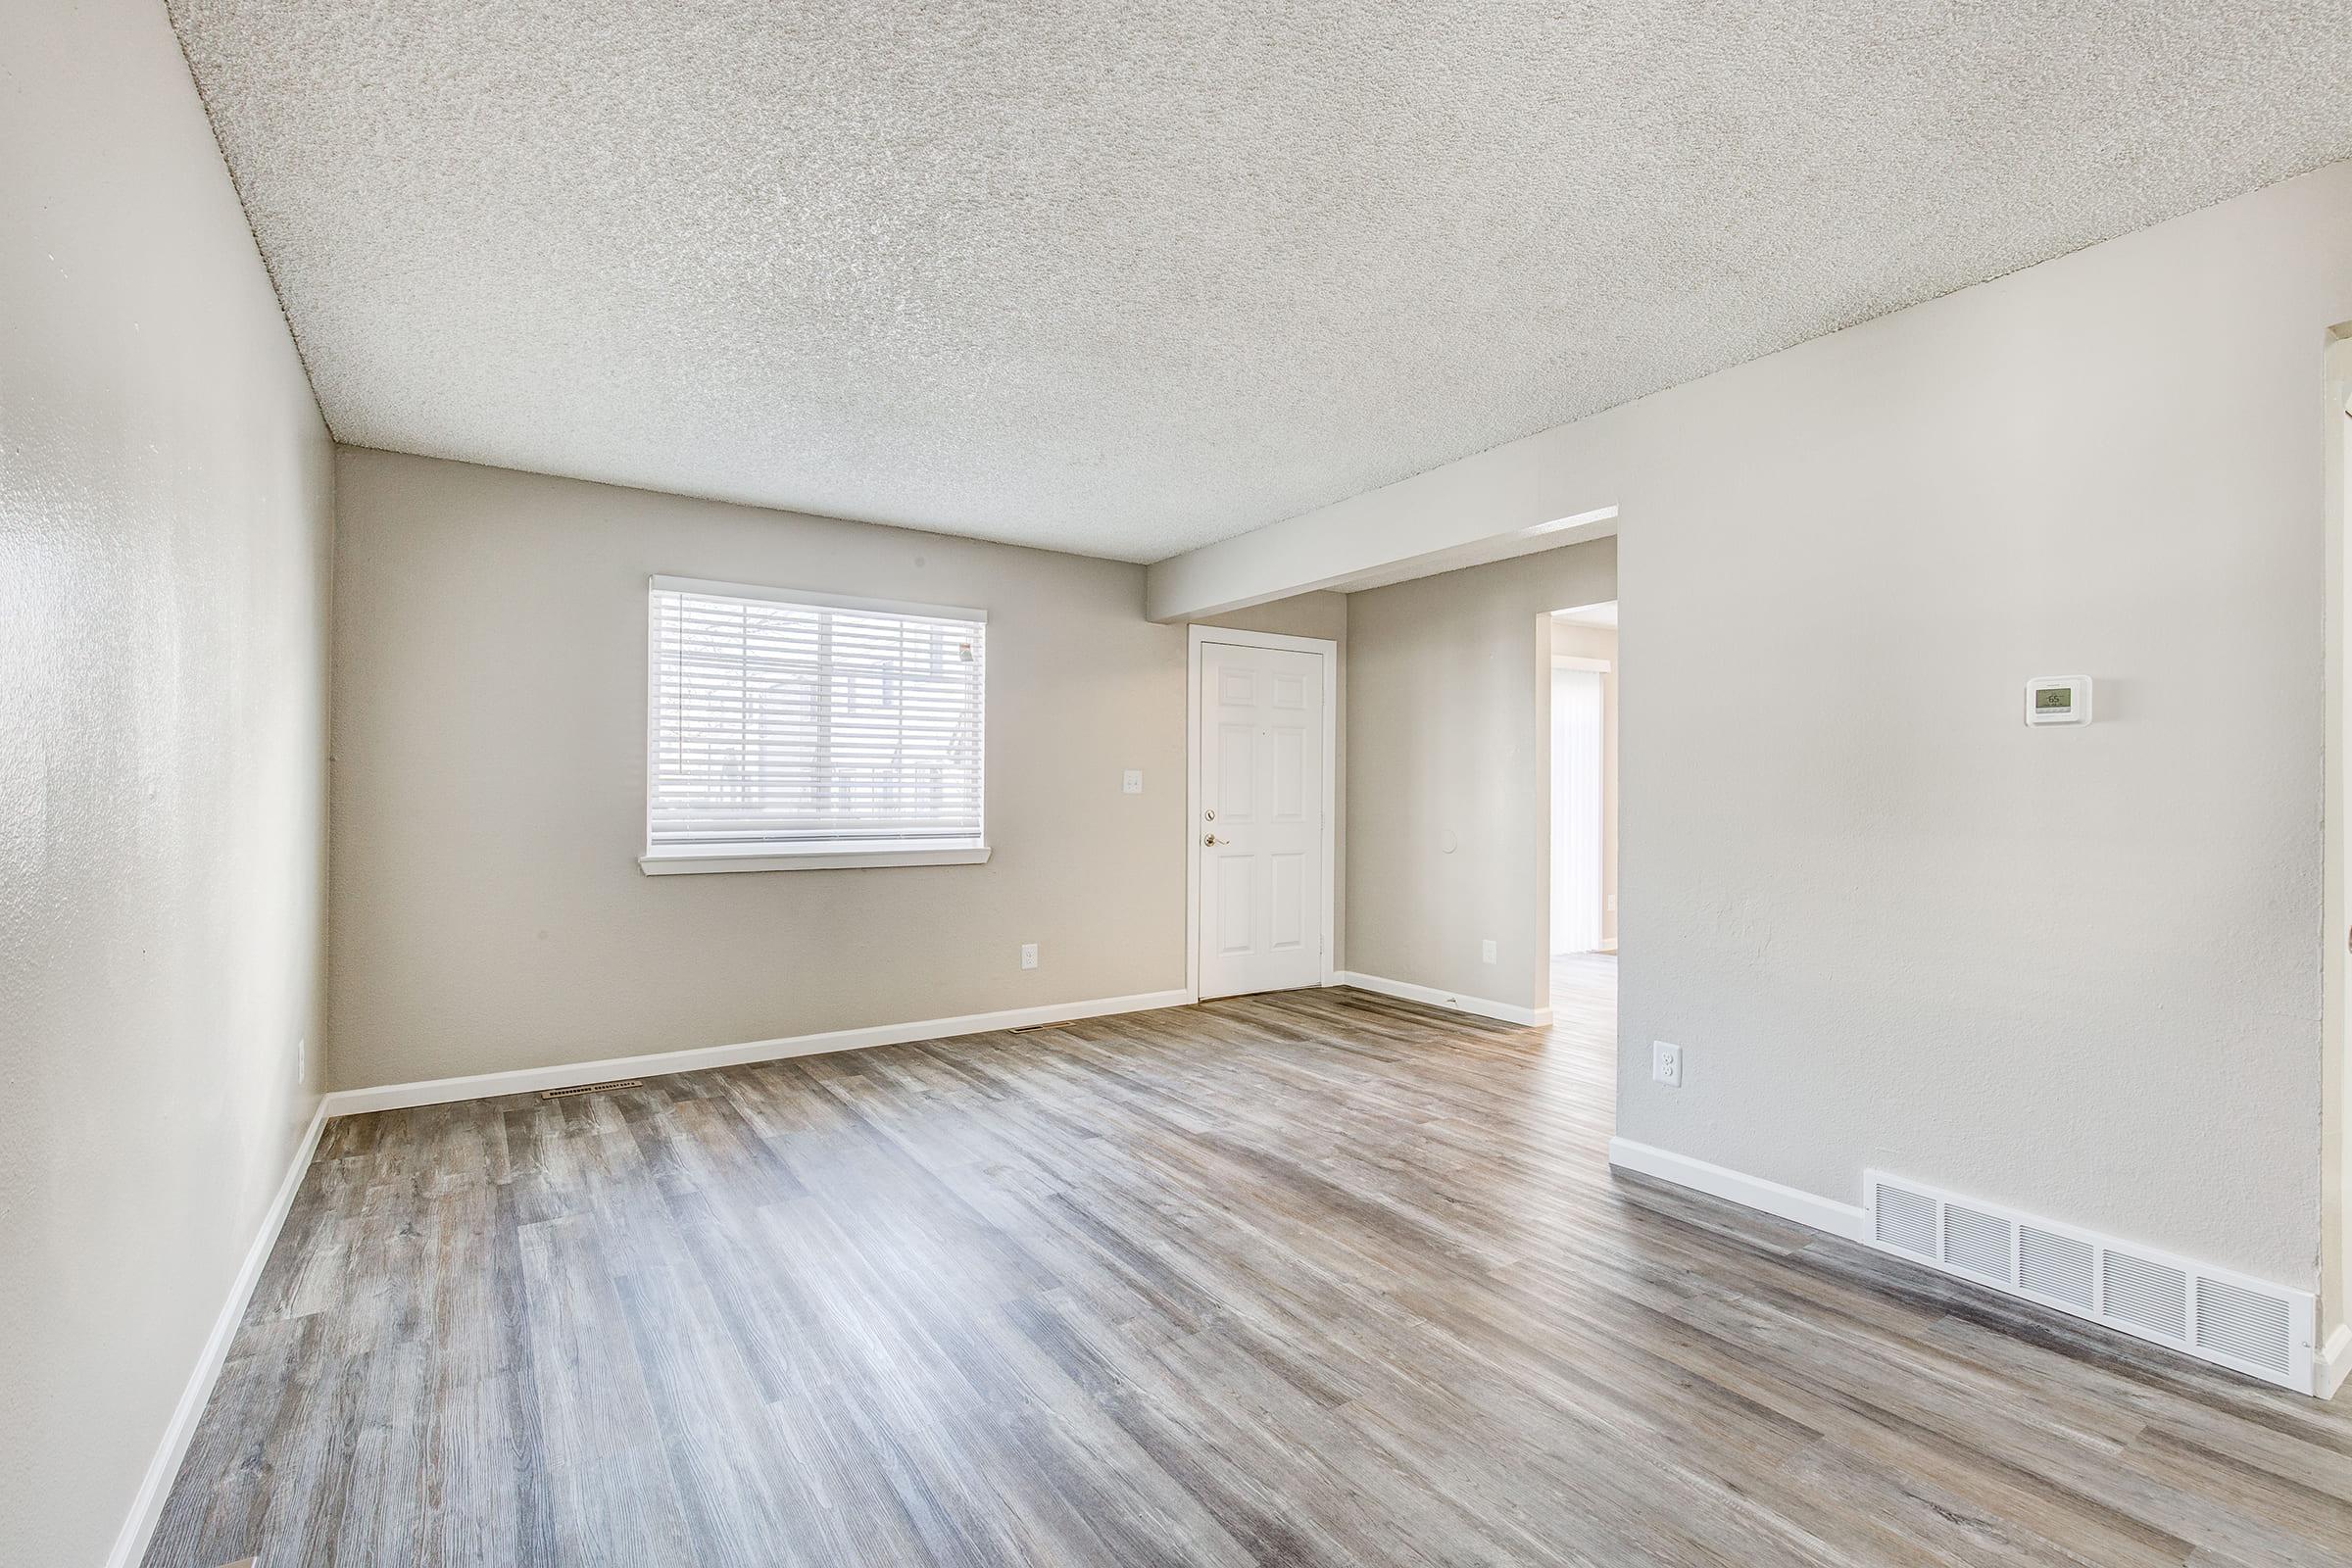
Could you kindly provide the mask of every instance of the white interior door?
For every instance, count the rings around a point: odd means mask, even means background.
[[[1324,657],[1318,653],[1211,642],[1200,645],[1200,815],[1193,840],[1199,859],[1199,991],[1202,999],[1320,984],[1327,913],[1323,891],[1324,714]]]

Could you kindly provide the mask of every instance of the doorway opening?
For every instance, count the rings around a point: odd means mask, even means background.
[[[1554,611],[1547,618],[1550,732],[1548,921],[1551,1001],[1555,1010],[1590,1011],[1602,990],[1613,1007],[1617,950],[1617,725],[1618,604],[1612,601]]]

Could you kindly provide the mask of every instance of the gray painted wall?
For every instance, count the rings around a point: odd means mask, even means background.
[[[93,1564],[105,1559],[317,1102],[322,947],[325,653],[332,466],[325,431],[162,7],[131,0],[8,7],[0,28],[0,1556],[17,1563]]]
[[[1185,986],[1184,629],[1143,619],[1141,566],[346,447],[339,454],[332,922],[332,1076],[336,1087],[369,1086],[1169,990]],[[644,807],[646,579],[657,572],[985,608],[990,612],[987,865],[654,877],[638,870]],[[1345,635],[1346,604],[1325,594],[1233,617],[1271,630]],[[1024,941],[1041,944],[1040,969],[1017,967]],[[1145,770],[1143,795],[1120,793],[1128,767]]]
[[[2132,236],[1679,390],[1634,412],[1621,547],[1625,861],[1619,1128],[1623,1136],[1849,1202],[1871,1165],[2307,1289],[2320,1287],[2323,429],[2315,410],[2327,321],[2352,314],[2352,190],[2340,171]],[[2022,683],[2043,673],[2094,677],[2096,723],[2033,730],[2021,723]],[[1650,1081],[1654,1039],[1684,1047],[1684,1088]]]
[[[1396,490],[1202,552],[1179,577],[1205,603],[1275,592],[1291,562],[1344,550],[1373,522],[1397,556],[1615,503],[1623,629],[1620,1133],[1629,1138],[1850,1203],[1871,1165],[2310,1290],[2340,1291],[2322,1268],[2323,1061],[2341,1047],[2322,1026],[2322,861],[2325,536],[2322,364],[2330,326],[2352,318],[2352,165],[2341,165],[1513,444]],[[1374,592],[1355,596],[1351,966],[1447,962],[1483,932],[1443,925],[1426,956],[1391,934],[1412,884],[1376,881],[1377,845],[1400,836],[1368,800],[1372,738],[1390,618]],[[2025,679],[2077,672],[2098,681],[2096,724],[2032,731],[2019,720]],[[1685,1088],[1650,1082],[1650,1041],[1685,1047]],[[1444,750],[1487,745],[1448,713],[1430,713]]]
[[[1349,595],[1348,968],[1356,972],[1525,1007],[1544,1005],[1548,995],[1549,635],[1548,611],[1616,598],[1616,541],[1605,539]],[[1481,942],[1497,940],[1496,962],[1483,962]]]

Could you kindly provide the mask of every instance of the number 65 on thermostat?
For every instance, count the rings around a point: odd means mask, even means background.
[[[2086,724],[2091,719],[2092,684],[2088,677],[2071,676],[2067,677],[2039,677],[2027,681],[2025,688],[2024,719],[2029,726]]]

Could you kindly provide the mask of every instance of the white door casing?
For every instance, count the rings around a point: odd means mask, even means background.
[[[1194,756],[1191,792],[1195,990],[1201,999],[1322,984],[1330,978],[1330,703],[1335,648],[1309,640],[1248,633],[1249,641],[1206,641],[1196,627]]]

